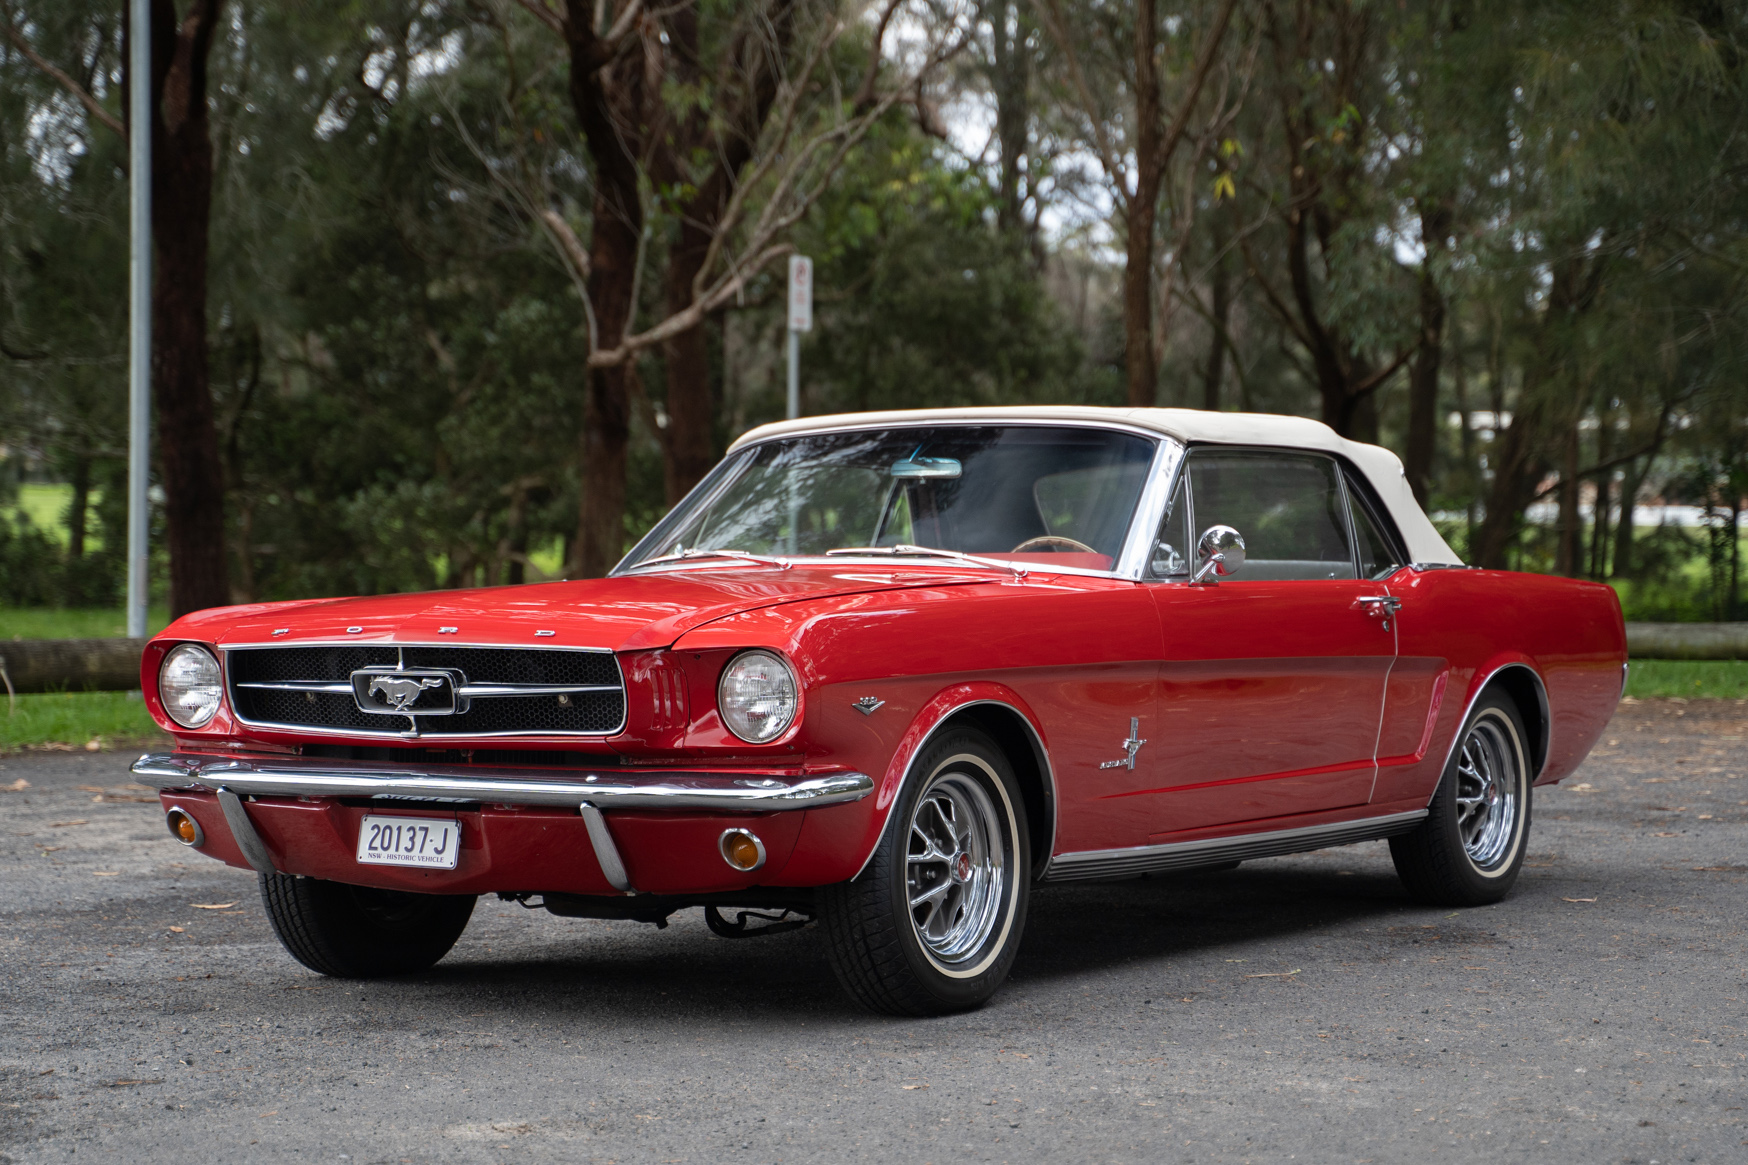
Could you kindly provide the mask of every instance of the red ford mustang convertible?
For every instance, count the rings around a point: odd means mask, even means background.
[[[1525,857],[1534,787],[1573,773],[1609,719],[1624,684],[1625,632],[1614,592],[1590,582],[1464,568],[1414,501],[1394,455],[1297,418],[1172,410],[1065,408],[947,410],[809,418],[753,430],[606,578],[467,591],[238,606],[185,616],[148,644],[142,666],[148,705],[178,747],[139,759],[132,772],[160,788],[171,834],[222,862],[258,871],[268,916],[293,957],[325,975],[379,976],[426,969],[452,948],[482,892],[576,916],[664,922],[673,911],[701,906],[716,933],[740,936],[818,920],[836,973],[854,999],[883,1012],[926,1015],[981,1004],[1005,979],[1020,942],[1033,883],[1132,878],[1384,838],[1412,896],[1454,906],[1495,902],[1510,890]]]

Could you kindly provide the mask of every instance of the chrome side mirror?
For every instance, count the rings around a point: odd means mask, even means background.
[[[1244,564],[1246,553],[1244,540],[1236,529],[1223,525],[1215,525],[1204,531],[1198,545],[1199,566],[1191,581],[1191,585],[1211,585],[1218,578],[1232,575]]]

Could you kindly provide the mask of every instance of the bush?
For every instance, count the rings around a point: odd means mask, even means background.
[[[19,512],[15,521],[0,516],[0,604],[21,607],[56,606],[85,607],[107,607],[119,604],[123,573],[121,556],[102,552],[72,559],[56,541]]]

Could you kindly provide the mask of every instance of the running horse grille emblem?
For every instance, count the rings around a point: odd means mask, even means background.
[[[424,691],[444,686],[444,678],[440,677],[417,679],[408,679],[388,677],[378,677],[370,682],[367,691],[368,696],[381,696],[393,712],[404,712],[417,702]]]
[[[374,715],[425,716],[447,716],[466,711],[466,703],[459,690],[464,682],[460,673],[449,669],[366,668],[353,672],[351,678],[355,701],[360,711]]]

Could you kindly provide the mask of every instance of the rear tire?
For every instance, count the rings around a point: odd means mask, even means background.
[[[989,1000],[1007,976],[1019,946],[1027,911],[1031,866],[1023,798],[1008,759],[987,735],[969,728],[944,731],[914,763],[874,853],[859,878],[820,891],[821,921],[833,969],[849,996],[868,1009],[893,1015],[928,1016],[976,1007]]]
[[[1431,906],[1474,906],[1499,902],[1514,886],[1524,858],[1531,817],[1531,778],[1524,726],[1515,704],[1499,691],[1482,695],[1465,726],[1428,807],[1429,816],[1412,832],[1389,840],[1397,873],[1413,897]]]
[[[377,889],[281,874],[259,875],[262,900],[274,930],[291,957],[315,972],[332,977],[368,979],[426,971],[448,953],[467,926],[477,899],[474,895],[436,895]]]

